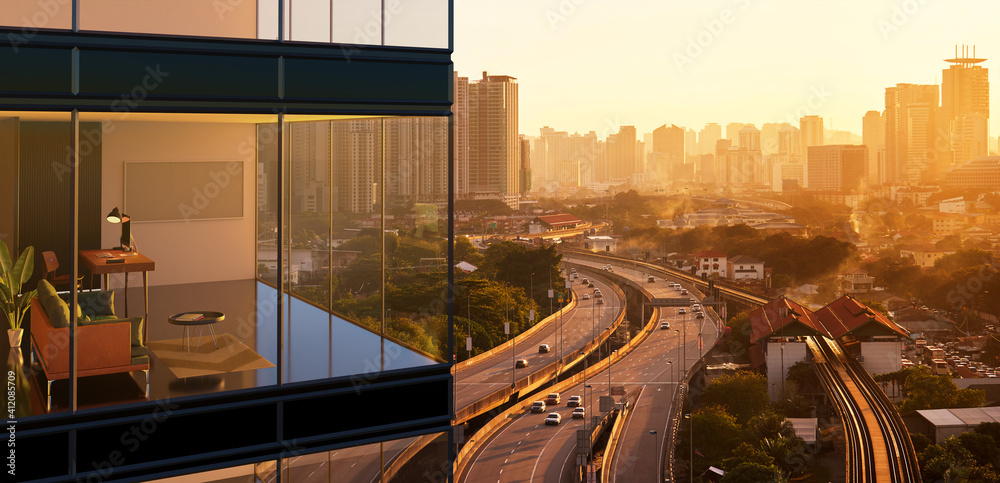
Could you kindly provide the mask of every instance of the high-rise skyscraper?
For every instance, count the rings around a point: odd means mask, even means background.
[[[330,161],[330,124],[321,122],[297,122],[289,124],[289,155],[291,179],[292,185],[290,203],[292,212],[307,212],[324,213],[329,211],[329,207],[323,200],[328,199],[330,187],[329,179]]]
[[[697,137],[697,132],[692,129],[686,129],[684,137],[685,145],[685,155],[691,155],[698,154]]]
[[[952,157],[952,164],[959,164],[988,154],[989,85],[988,78],[988,69],[978,65],[987,59],[975,57],[975,46],[969,58],[968,46],[963,46],[961,56],[956,45],[956,53],[954,58],[944,60],[952,64],[942,74],[940,119],[944,125],[938,127],[950,130]]]
[[[825,144],[824,137],[824,131],[823,118],[817,115],[808,115],[800,118],[801,154],[804,158],[807,154],[808,147],[813,146],[821,146]]]
[[[384,120],[385,138],[385,194],[387,205],[398,204],[405,206],[415,203],[435,204],[443,207],[447,201],[448,179],[448,146],[447,119],[440,117],[403,117]]]
[[[896,184],[917,183],[929,172],[932,163],[940,162],[942,154],[939,146],[947,143],[946,138],[936,145],[936,119],[938,107],[938,85],[922,85],[901,83],[894,87],[885,88],[885,123],[886,177],[885,182]]]
[[[863,118],[863,134],[862,132],[863,143],[868,149],[868,164],[867,181],[869,186],[881,185],[885,180],[886,176],[885,157],[885,143],[886,135],[884,114],[876,110],[871,110],[866,113]]]
[[[520,195],[525,196],[530,192],[532,184],[530,142],[531,141],[522,135],[519,137],[520,153],[520,162],[521,162],[519,174],[520,178],[519,182],[520,186]]]
[[[454,95],[453,115],[454,171],[455,198],[462,198],[467,196],[469,192],[469,98],[469,82],[468,77],[462,77],[456,72],[453,73]]]
[[[685,140],[686,134],[684,129],[675,125],[668,126],[662,125],[654,130],[652,138],[653,142],[652,151],[654,161],[647,171],[661,181],[665,181],[675,179],[675,170],[679,171],[685,160]]]
[[[612,179],[624,179],[642,171],[640,164],[642,152],[637,152],[637,143],[636,130],[634,126],[621,126],[619,132],[609,135],[607,141],[608,177]]]
[[[739,147],[739,132],[746,125],[743,123],[736,122],[727,124],[725,128],[726,132],[726,139],[730,140],[734,147]]]
[[[699,131],[698,138],[698,153],[704,155],[709,154],[715,155],[717,141],[722,139],[722,129],[720,125],[716,123],[707,123],[703,129]]]
[[[332,142],[332,161],[334,182],[331,203],[334,212],[369,213],[373,211],[375,204],[380,202],[377,193],[379,189],[377,180],[381,179],[381,162],[376,162],[382,158],[382,136],[381,123],[376,120],[355,119],[330,123]]]
[[[469,83],[469,167],[470,191],[497,196],[510,206],[515,207],[519,193],[520,147],[518,128],[518,86],[515,77],[503,75],[493,75],[483,72],[483,79]]]
[[[788,124],[783,124],[778,131],[778,154],[786,156],[794,156],[799,157],[801,153],[801,133],[799,129]]]
[[[765,183],[763,158],[761,146],[761,132],[752,124],[744,124],[743,128],[739,131],[738,136],[739,141],[737,162],[733,166],[731,173],[737,175],[729,180],[735,184],[750,185],[761,185]]]
[[[809,189],[821,191],[834,191],[844,193],[860,193],[864,190],[867,173],[866,167],[868,158],[867,147],[863,145],[826,145],[808,147],[806,175]]]

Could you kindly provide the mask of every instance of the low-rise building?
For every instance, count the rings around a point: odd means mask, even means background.
[[[586,236],[584,239],[584,249],[595,251],[612,252],[616,252],[617,246],[617,241],[615,238],[608,236]]]
[[[697,253],[694,255],[696,271],[696,276],[710,276],[715,275],[719,277],[726,277],[727,267],[727,255],[720,252],[706,250]]]
[[[727,260],[727,278],[735,280],[763,280],[765,276],[764,262],[745,255],[737,255]]]
[[[565,214],[552,215],[540,216],[535,219],[544,229],[547,232],[575,229],[584,223],[583,221],[573,215]]]
[[[954,251],[945,251],[930,247],[925,248],[918,248],[900,249],[900,258],[911,258],[914,264],[923,268],[928,268],[933,267],[936,261],[947,255],[955,253]]]
[[[840,275],[841,283],[841,291],[846,294],[862,294],[870,292],[874,289],[874,277],[869,276],[867,272],[861,269],[856,268]]]

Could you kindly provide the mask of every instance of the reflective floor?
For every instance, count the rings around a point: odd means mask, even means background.
[[[435,364],[431,359],[355,324],[343,320],[306,302],[286,296],[287,318],[284,357],[284,381],[292,382],[369,374],[380,371]],[[167,323],[168,316],[184,311],[209,310],[224,312],[226,319],[213,326],[216,336],[228,334],[247,347],[238,357],[258,359],[257,354],[272,364],[277,362],[277,316],[276,289],[255,280],[242,280],[183,285],[155,286],[149,288],[148,342],[184,339],[184,327]],[[178,378],[159,355],[150,354],[150,401],[275,384],[278,370],[272,367]],[[145,401],[145,378],[142,371],[85,377],[79,379],[78,408],[86,408]],[[38,365],[29,364],[29,329],[27,324],[21,350],[0,349],[9,370],[16,372],[16,415],[46,414],[45,379]],[[52,383],[51,412],[68,409],[66,379]],[[142,288],[130,288],[128,292],[129,316],[142,315]],[[199,342],[200,327],[193,327],[191,333],[192,343],[201,350],[211,350],[213,343],[210,331],[206,329]],[[115,297],[116,316],[125,316],[125,291],[117,290]],[[78,347],[81,355],[87,347]]]

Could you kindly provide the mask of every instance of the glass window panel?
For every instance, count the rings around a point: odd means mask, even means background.
[[[384,14],[385,45],[393,46],[405,46],[439,48],[449,48],[449,17],[448,0],[386,0]]]
[[[282,460],[282,481],[362,481],[366,482],[389,481],[448,481],[446,470],[451,466],[448,456],[448,434],[443,432],[374,443],[309,454],[292,455]],[[272,470],[268,472],[262,468],[274,468],[268,463],[258,465],[258,477],[265,483],[276,481]]]
[[[0,10],[0,26],[9,27],[22,27],[29,31],[36,29],[72,29],[72,5],[70,0],[52,0],[48,1],[30,0],[3,0]]]
[[[257,1],[245,0],[154,0],[132,1],[110,0],[79,0],[80,4],[80,30],[121,32],[235,38],[257,38]]]
[[[0,236],[14,261],[23,255],[27,260],[29,246],[34,268],[31,277],[17,292],[28,298],[46,277],[47,267],[51,267],[51,284],[43,293],[67,308],[65,312],[55,309],[50,317],[37,300],[23,299],[33,306],[21,321],[21,343],[19,347],[1,349],[9,371],[14,371],[14,414],[19,417],[49,413],[63,411],[68,409],[69,329],[68,308],[60,297],[67,297],[73,285],[68,266],[74,258],[72,223],[72,189],[74,161],[72,154],[72,121],[69,113],[0,112]],[[100,134],[91,143],[81,142],[80,178],[82,213],[93,212],[98,209],[94,201],[99,192],[99,168]],[[95,223],[81,219],[80,239],[92,240],[99,236]],[[144,393],[126,374],[121,380],[130,396]],[[78,397],[82,404],[105,401],[104,395],[91,392]],[[93,189],[87,183],[98,183]],[[51,261],[60,263],[57,269]],[[33,370],[32,361],[39,366]]]
[[[330,42],[331,14],[331,0],[285,0],[290,5],[291,21],[291,29],[290,36],[291,40],[298,41]]]
[[[446,361],[448,357],[447,322],[447,278],[449,269],[447,229],[448,171],[448,119],[443,117],[386,118],[385,163],[386,234],[386,334],[390,339],[423,355],[423,359],[402,357],[405,351],[395,354],[386,351],[386,369]]]
[[[292,293],[320,307],[330,308],[330,252],[331,144],[331,129],[329,121],[312,121],[308,122],[295,122],[286,124],[288,136],[288,162],[290,173],[288,198],[291,229],[291,243],[289,269],[293,272],[288,284]]]
[[[257,39],[278,40],[278,15],[279,9],[278,4],[278,0],[257,0]],[[287,33],[288,18],[287,13],[287,1],[286,4],[286,28],[285,32]]]
[[[339,43],[347,43],[361,45],[380,45],[382,34],[382,0],[333,0],[332,11],[332,34],[331,41]]]
[[[154,480],[148,480],[147,483],[255,483],[259,481],[255,476],[255,470],[261,475],[274,473],[275,464],[272,462],[269,464],[249,464],[173,477]]]
[[[53,251],[60,262],[53,276],[67,275],[70,260],[80,259],[77,404],[81,408],[171,398],[275,383],[276,292],[256,280],[255,241],[262,232],[256,220],[257,191],[258,125],[276,122],[274,115],[139,114],[81,113],[79,129],[80,181],[78,212],[80,254],[72,253],[70,198],[71,163],[69,115],[64,113],[0,113],[0,158],[13,154],[21,170],[15,176],[0,176],[24,186],[16,203],[1,204],[17,210],[16,244],[36,246],[36,279],[28,284],[31,288],[44,274],[42,251]],[[48,413],[48,381],[53,379],[51,412],[68,409],[68,363],[59,375],[37,371],[25,380],[28,414]],[[35,336],[55,343],[36,347],[35,356],[53,362],[68,355],[68,332],[47,337],[36,324]],[[188,327],[170,320],[174,314],[204,310],[223,312],[224,320],[198,323]],[[224,200],[235,201],[236,212],[227,217],[197,217],[225,204]],[[126,275],[100,257],[86,255],[88,250],[136,265]],[[53,316],[41,309],[33,318],[40,324]],[[108,215],[114,210],[129,223],[112,223]],[[55,289],[66,293],[73,284],[69,280]],[[252,363],[233,366],[226,362],[243,358]],[[176,194],[169,201],[158,189]],[[118,249],[123,243],[133,251]]]

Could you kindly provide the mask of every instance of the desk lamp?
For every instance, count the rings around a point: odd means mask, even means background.
[[[126,214],[122,214],[116,206],[107,216],[108,221],[115,224],[120,223],[122,226],[122,232],[120,240],[120,249],[125,252],[130,252],[134,250],[130,232],[130,217]]]

